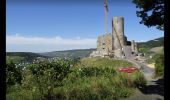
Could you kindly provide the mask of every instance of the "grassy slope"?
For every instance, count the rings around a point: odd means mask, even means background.
[[[61,97],[57,98],[59,99],[63,97],[64,98],[74,99],[77,100],[81,98],[82,100],[95,99],[99,100],[108,99],[110,100],[122,98],[129,96],[134,93],[133,92],[134,88],[139,84],[145,84],[144,78],[142,74],[141,73],[137,71],[131,74],[127,73],[122,73],[118,72],[118,68],[121,67],[125,67],[132,66],[132,64],[126,61],[118,60],[114,60],[103,58],[83,58],[85,59],[81,59],[79,63],[72,68],[72,71],[64,81],[63,83],[64,83],[62,87],[56,88],[54,89],[56,95]]]
[[[119,60],[115,60],[104,58],[85,58],[81,59],[80,63],[81,61],[80,66],[90,66],[102,68],[103,67],[115,68],[119,67],[123,67],[132,66],[132,64],[126,61]]]
[[[139,42],[138,44],[139,48],[150,48],[162,46],[164,45],[164,37],[161,37],[159,38],[145,42]]]
[[[118,68],[121,67],[127,67],[132,66],[132,64],[126,61],[109,59],[105,58],[83,58],[76,64],[71,68],[67,76],[61,81],[61,85],[57,86],[54,87],[52,91],[51,95],[54,99],[51,100],[116,100],[120,98],[125,98],[133,94],[133,90],[138,86],[145,84],[145,81],[143,75],[139,72],[137,71],[133,73],[124,73],[118,72]],[[23,98],[26,99],[31,97],[35,98],[39,100],[41,95],[40,91],[38,90],[40,85],[41,86],[45,86],[42,88],[46,90],[50,87],[46,84],[46,82],[52,84],[51,82],[58,82],[58,80],[54,81],[45,80],[36,86],[35,80],[33,81],[34,78],[31,78],[29,73],[26,78],[23,82],[26,86],[31,84],[31,88],[27,88],[21,87],[21,89],[14,86],[12,89],[12,91],[7,93],[7,100],[22,100]],[[40,64],[40,68],[43,68],[49,67],[50,65],[55,63],[50,63],[52,64],[42,64],[43,67]],[[47,72],[44,77],[42,76],[41,75],[42,80],[45,77],[51,79],[51,77],[48,77]],[[66,64],[62,63],[60,64],[63,66]],[[49,69],[48,71],[44,71],[46,72],[50,71]]]
[[[165,45],[164,44],[164,37],[161,37],[159,38],[145,42],[139,42],[138,44],[139,52],[148,53],[155,53],[149,50],[156,47],[158,47]]]
[[[160,53],[163,48],[163,46],[159,46],[161,47],[155,47],[149,50],[156,53]]]

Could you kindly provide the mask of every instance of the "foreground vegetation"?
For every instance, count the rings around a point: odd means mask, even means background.
[[[164,75],[164,52],[162,48],[160,51],[161,52],[155,53],[154,52],[153,57],[148,59],[147,62],[148,63],[154,63],[155,67],[155,77],[159,77]]]
[[[74,60],[56,60],[50,61],[46,60],[32,63],[34,64],[22,65],[17,65],[13,63],[9,58],[7,61],[7,92],[6,94],[7,100],[33,100],[46,99],[75,100],[100,100],[107,99],[111,100],[115,99],[124,98],[131,95],[136,87],[140,87],[146,84],[146,82],[142,74],[137,71],[133,73],[123,73],[118,71],[118,68],[123,67],[128,67],[133,65],[129,62],[118,60],[114,60],[103,58],[85,58],[80,60],[75,63]]]
[[[152,62],[155,66],[155,77],[159,77],[164,75],[164,49],[160,49],[160,53],[158,49],[158,52],[154,52],[150,50],[153,49],[155,47],[160,47],[162,46],[163,48],[164,42],[164,37],[161,37],[159,38],[145,42],[138,43],[139,51],[139,52],[144,53],[145,53],[145,57],[148,58],[147,61],[147,63],[151,64]],[[152,58],[149,57],[152,56]]]

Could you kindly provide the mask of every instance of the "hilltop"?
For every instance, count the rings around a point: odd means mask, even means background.
[[[159,37],[161,38],[158,38],[144,42],[138,42],[138,47],[141,48],[150,48],[159,47],[164,45],[164,37]]]
[[[58,57],[62,58],[66,57],[71,58],[77,58],[77,57],[81,58],[88,57],[92,51],[97,50],[95,49],[76,49],[74,50],[57,51],[49,52],[42,53],[38,53],[43,56],[54,57]]]
[[[138,42],[138,44],[139,52],[148,53],[154,53],[156,48],[156,52],[160,51],[160,49],[162,49],[164,45],[164,37],[159,37],[161,38],[158,38],[144,42]]]

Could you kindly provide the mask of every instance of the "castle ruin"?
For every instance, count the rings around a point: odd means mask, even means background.
[[[124,18],[122,17],[113,17],[112,20],[112,34],[108,32],[108,5],[107,0],[104,0],[105,16],[105,33],[107,33],[101,36],[98,36],[97,43],[97,50],[92,52],[90,55],[90,57],[102,57],[119,58],[128,58],[138,53],[137,43],[133,40],[131,41],[127,41],[127,37],[124,34]]]
[[[97,50],[92,52],[90,55],[90,57],[102,57],[119,58],[128,58],[132,56],[133,54],[137,54],[138,52],[137,44],[134,40],[130,41],[127,41],[127,37],[124,34],[124,18],[122,17],[113,17],[112,20],[112,35],[111,33],[107,33],[101,36],[98,36],[97,43]]]

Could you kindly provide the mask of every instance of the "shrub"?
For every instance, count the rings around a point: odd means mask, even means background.
[[[162,52],[161,54],[157,54],[157,57],[155,61],[155,72],[156,76],[160,76],[164,75],[164,54]]]
[[[22,76],[21,68],[16,66],[13,62],[12,60],[8,59],[6,61],[6,81],[7,87],[9,87],[16,84],[21,84]]]
[[[133,79],[135,86],[140,88],[145,86],[146,84],[146,80],[144,76],[141,72],[136,72],[134,75],[134,81]]]
[[[18,92],[18,96],[20,93],[21,97],[24,97],[26,99],[40,99],[51,98],[53,95],[53,89],[62,85],[62,81],[67,75],[69,73],[70,65],[71,62],[66,60],[59,60],[55,61],[51,61],[53,62],[47,61],[37,62],[33,64],[30,64],[26,66],[26,69],[24,73],[23,78],[21,82],[22,83],[20,87],[21,88],[19,93]],[[8,94],[8,97],[12,96],[9,94],[14,94],[16,93],[12,92]],[[14,96],[13,98],[15,98]]]

